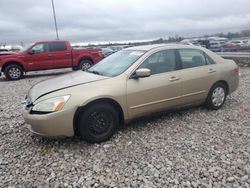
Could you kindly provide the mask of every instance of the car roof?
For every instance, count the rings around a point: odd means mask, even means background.
[[[45,40],[43,41],[36,41],[32,44],[38,43],[42,43],[55,42],[69,42],[65,40]]]
[[[158,44],[148,45],[138,46],[126,48],[125,50],[132,50],[145,51],[149,51],[153,49],[164,48],[162,47],[166,48],[170,48],[168,49],[175,48],[190,48],[201,49],[201,47],[192,45],[178,44],[174,43],[171,43],[167,44]]]

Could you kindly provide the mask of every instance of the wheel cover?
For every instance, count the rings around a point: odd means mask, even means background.
[[[214,106],[218,107],[222,105],[224,101],[225,97],[225,92],[224,88],[220,87],[216,87],[213,92],[212,95],[212,102]]]
[[[86,70],[91,67],[91,64],[87,62],[83,62],[81,66],[81,70],[85,71]]]
[[[90,129],[90,133],[95,136],[100,136],[109,132],[112,127],[114,122],[113,119],[112,115],[107,111],[105,110],[97,110],[99,111],[94,111],[94,112],[90,114],[90,116],[88,120],[88,124]]]
[[[9,69],[8,73],[11,78],[16,79],[20,77],[21,76],[21,72],[19,68],[13,67]]]

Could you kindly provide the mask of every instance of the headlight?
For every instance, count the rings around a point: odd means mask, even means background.
[[[69,99],[70,97],[70,95],[65,95],[67,96],[62,96],[49,99],[45,100],[42,101],[38,103],[33,106],[32,111],[48,113],[51,112],[57,112],[63,109],[64,106]]]

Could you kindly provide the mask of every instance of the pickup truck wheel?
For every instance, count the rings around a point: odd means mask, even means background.
[[[91,67],[92,65],[92,61],[91,61],[87,59],[84,59],[80,61],[79,65],[79,69],[83,71],[84,71]]]
[[[18,80],[23,77],[23,75],[24,73],[22,68],[18,65],[12,64],[13,65],[8,65],[5,69],[4,73],[7,79],[12,80]]]
[[[88,142],[93,143],[97,143],[105,141],[109,139],[115,132],[119,125],[119,117],[117,112],[113,106],[107,103],[98,103],[100,104],[96,104],[92,105],[85,110],[81,116],[78,125],[78,129],[80,136]]]

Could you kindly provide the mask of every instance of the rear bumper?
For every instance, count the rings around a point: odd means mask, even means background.
[[[47,114],[43,114],[41,115],[35,114],[30,114],[29,111],[25,110],[23,112],[23,116],[25,120],[25,122],[30,125],[28,125],[29,130],[33,133],[41,136],[52,137],[70,137],[74,136],[73,120],[75,111],[72,109],[68,110]]]

